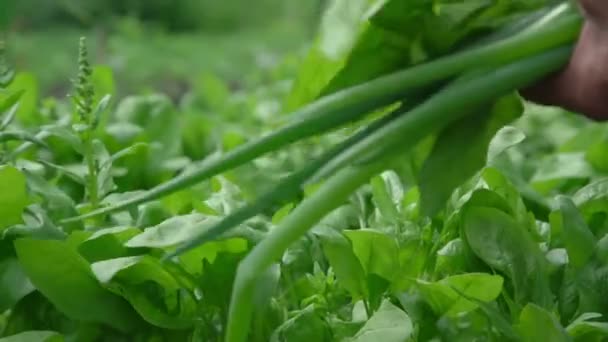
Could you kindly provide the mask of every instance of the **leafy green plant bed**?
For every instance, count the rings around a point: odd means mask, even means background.
[[[516,92],[564,66],[582,23],[578,11],[566,2],[538,1],[382,1],[348,1],[335,1],[325,15],[320,34],[294,83],[233,94],[219,80],[209,77],[176,107],[165,95],[130,96],[114,104],[111,98],[112,76],[106,67],[88,65],[86,42],[81,39],[78,76],[69,103],[59,99],[38,104],[29,78],[2,64],[0,200],[0,327],[4,341],[347,341],[604,341],[608,336],[606,291],[608,243],[608,127],[557,109],[525,104]]]

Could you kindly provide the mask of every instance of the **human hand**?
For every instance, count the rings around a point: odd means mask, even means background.
[[[585,22],[569,64],[563,70],[531,87],[522,91],[524,97],[534,102],[545,105],[559,106],[571,111],[580,113],[595,120],[602,121],[608,121],[608,0],[578,0],[585,18]]]

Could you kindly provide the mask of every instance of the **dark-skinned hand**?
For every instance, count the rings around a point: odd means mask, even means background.
[[[522,95],[529,100],[544,105],[559,106],[570,111],[577,112],[597,121],[608,121],[608,0],[578,0],[581,10],[585,17],[585,22],[569,64],[561,71],[531,87],[522,91]]]

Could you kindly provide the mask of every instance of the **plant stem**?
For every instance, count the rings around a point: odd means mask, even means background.
[[[228,152],[221,159],[211,160],[198,170],[178,177],[160,185],[138,196],[106,208],[100,209],[79,217],[63,220],[64,223],[118,211],[165,196],[193,185],[215,175],[239,166],[260,156],[302,139],[325,132],[357,119],[376,108],[388,105],[403,98],[404,93],[451,78],[466,70],[483,66],[496,66],[524,58],[573,41],[579,33],[582,20],[577,13],[558,18],[540,29],[522,33],[500,41],[449,55],[421,65],[390,74],[327,96],[293,113],[290,117],[295,117],[295,121],[275,132],[257,139]]]
[[[92,210],[97,209],[99,205],[98,186],[98,173],[97,166],[92,138],[91,136],[92,132],[88,131],[83,133],[83,139],[82,139],[84,151],[84,158],[86,161],[88,171],[87,176],[87,189],[89,200],[90,205]]]
[[[468,109],[476,104],[489,102],[506,92],[519,88],[555,69],[564,64],[570,56],[571,47],[561,48],[508,65],[490,73],[484,73],[474,78],[468,78],[466,83],[459,81],[415,109],[374,133],[362,141],[366,151],[370,141],[379,144],[378,148],[386,148],[382,157],[373,162],[348,166],[337,171],[314,193],[303,201],[282,223],[254,248],[238,267],[232,294],[226,338],[226,342],[242,342],[246,340],[249,331],[253,306],[252,300],[258,273],[262,274],[294,242],[307,232],[312,226],[337,207],[353,192],[370,178],[388,167],[386,161],[397,153],[405,151],[421,139],[466,114]]]

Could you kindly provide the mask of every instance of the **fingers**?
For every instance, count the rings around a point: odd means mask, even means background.
[[[580,5],[583,11],[587,18],[595,24],[604,27],[608,28],[608,1],[604,0],[579,0]]]
[[[537,83],[526,88],[520,90],[520,94],[527,100],[534,102],[541,105],[565,105],[562,103],[560,103],[561,97],[558,93],[559,90],[557,86],[559,83],[561,72],[560,74],[552,75],[542,80]]]
[[[584,25],[569,64],[563,70],[520,92],[525,98],[534,102],[545,105],[559,106],[571,111],[580,113],[592,119],[608,121],[608,0],[578,0],[587,19]]]
[[[569,63],[563,70],[520,92],[527,99],[543,105],[559,106],[570,111],[580,113],[592,119],[599,120],[608,120],[608,62],[608,33],[591,25],[586,24],[583,28],[581,35],[571,59]]]

